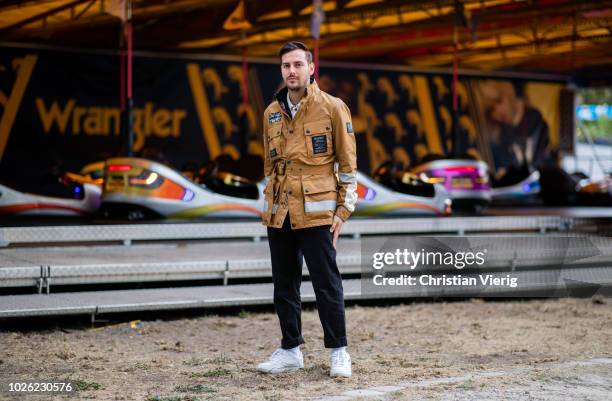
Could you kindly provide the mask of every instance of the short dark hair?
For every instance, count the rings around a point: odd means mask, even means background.
[[[297,49],[305,51],[306,55],[306,59],[308,63],[312,63],[313,57],[311,52],[307,45],[301,42],[297,41],[289,41],[282,46],[279,51],[279,57],[282,62],[282,56],[287,53]]]

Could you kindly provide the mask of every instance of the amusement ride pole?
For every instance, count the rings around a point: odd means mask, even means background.
[[[452,77],[452,89],[451,87],[452,95],[453,119],[453,129],[452,142],[451,157],[456,159],[459,155],[460,145],[460,137],[459,120],[458,97],[457,91],[458,81],[458,29],[460,14],[459,15],[460,8],[459,1],[455,0],[455,14],[453,30],[453,49],[452,58],[453,62]]]
[[[240,154],[245,155],[248,151],[248,137],[247,139],[248,131],[248,56],[247,47],[245,46],[242,51],[242,112],[240,116],[241,133],[240,144]],[[242,33],[243,38],[247,38],[244,29]]]
[[[133,111],[133,94],[132,90],[133,84],[133,62],[132,45],[133,47],[132,38],[132,0],[127,0],[127,18],[124,27],[124,32],[126,37],[127,47],[127,111],[127,156],[130,157],[133,155],[133,147],[134,137],[133,124],[134,120]]]

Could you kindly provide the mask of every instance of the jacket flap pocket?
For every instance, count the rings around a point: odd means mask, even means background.
[[[336,177],[332,175],[313,175],[315,176],[303,177],[302,180],[302,186],[305,196],[315,194],[333,191],[337,191],[337,184]]]
[[[321,121],[310,122],[304,124],[304,131],[305,135],[311,135],[325,133],[331,133],[331,128],[332,128],[330,120],[319,120]]]

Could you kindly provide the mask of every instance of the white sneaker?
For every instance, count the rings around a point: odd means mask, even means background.
[[[303,356],[302,352],[298,350],[297,353],[280,348],[273,352],[268,360],[258,365],[257,370],[264,373],[271,373],[273,374],[296,370],[304,367]]]
[[[330,377],[351,377],[351,360],[350,356],[346,350],[342,348],[342,350],[332,352],[331,356],[330,373]]]

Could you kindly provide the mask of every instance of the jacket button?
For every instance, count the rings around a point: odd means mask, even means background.
[[[306,194],[307,193],[310,191],[307,189],[304,190]]]
[[[292,195],[292,191],[289,191],[289,194]]]
[[[308,129],[305,131],[308,133],[310,133],[310,130]]]
[[[290,160],[286,162],[288,163],[286,164],[290,164],[293,162]]]
[[[330,127],[326,127],[326,130],[330,130]]]
[[[293,132],[293,130],[289,130],[289,133],[292,134]]]

